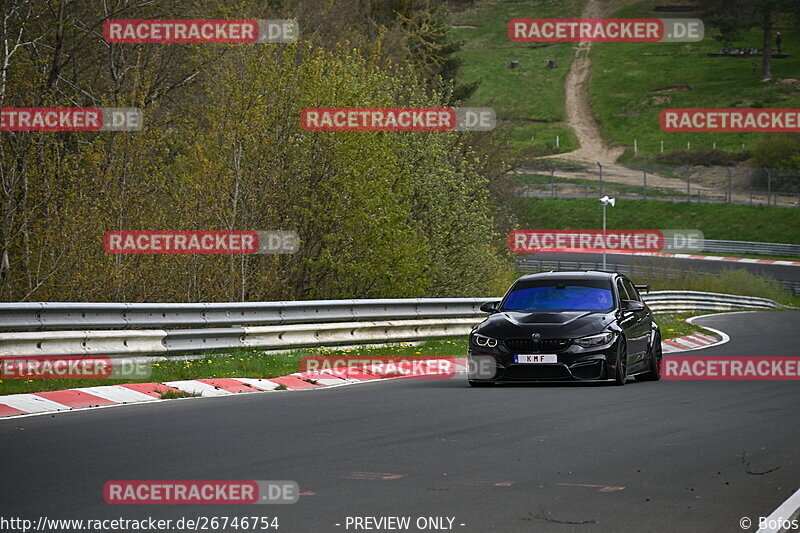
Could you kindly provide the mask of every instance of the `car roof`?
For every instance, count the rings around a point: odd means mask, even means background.
[[[620,275],[616,273],[603,272],[599,271],[563,271],[553,272],[546,272],[523,275],[517,281],[540,280],[544,279],[563,280],[612,280]]]

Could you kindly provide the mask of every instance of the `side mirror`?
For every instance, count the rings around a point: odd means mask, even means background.
[[[498,310],[499,301],[492,301],[483,303],[480,307],[480,311],[491,314],[496,313]]]
[[[624,311],[642,311],[645,307],[643,303],[635,300],[621,300],[621,309]]]

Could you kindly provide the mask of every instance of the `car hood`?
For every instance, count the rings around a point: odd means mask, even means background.
[[[493,314],[476,327],[475,332],[488,336],[501,339],[510,338],[523,338],[535,333],[540,333],[543,338],[575,338],[600,332],[611,322],[615,319],[613,312],[579,311],[567,311],[553,312],[549,311],[533,312],[524,312],[506,311]]]

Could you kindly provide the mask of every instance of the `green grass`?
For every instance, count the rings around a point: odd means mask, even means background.
[[[733,152],[748,151],[762,134],[756,133],[666,133],[659,129],[659,114],[662,108],[732,108],[763,107],[788,108],[800,106],[800,91],[790,85],[778,83],[778,79],[800,79],[800,36],[790,28],[781,27],[784,49],[794,57],[772,60],[773,81],[760,82],[761,58],[707,57],[708,52],[718,52],[723,44],[712,37],[719,32],[706,22],[705,39],[697,43],[595,43],[591,51],[592,73],[590,85],[591,103],[606,138],[613,144],[631,147],[621,161],[632,159],[633,140],[638,138],[640,157],[645,159],[658,153],[660,140],[664,140],[665,150],[685,149],[689,141],[694,149],[710,149],[715,141],[718,148]],[[650,17],[652,6],[664,3],[659,0],[648,0],[620,10],[615,17]],[[760,31],[749,31],[733,47],[762,48],[762,35]],[[692,90],[671,91],[664,88],[688,85]],[[757,74],[751,73],[756,62]]]
[[[493,107],[497,114],[499,130],[507,132],[511,145],[538,155],[566,152],[577,148],[577,139],[567,127],[564,103],[564,80],[574,56],[573,43],[517,43],[511,41],[507,31],[508,21],[517,18],[578,17],[585,0],[544,0],[503,3],[486,2],[453,14],[451,23],[456,26],[479,26],[475,27],[457,27],[452,30],[454,37],[466,43],[459,55],[463,62],[456,81],[469,84],[480,79],[481,85],[465,105]],[[547,59],[556,59],[558,66],[554,69],[546,69]],[[517,69],[508,68],[511,61],[520,61]],[[560,136],[560,149],[555,148],[555,136]]]
[[[688,273],[674,279],[665,279],[661,276],[650,276],[646,274],[637,276],[630,276],[635,283],[650,284],[652,290],[690,290],[766,298],[773,300],[784,305],[797,306],[800,302],[800,297],[793,296],[771,277],[757,275],[742,269],[731,268],[714,273]]]
[[[177,390],[166,390],[159,393],[161,399],[172,399],[192,397],[197,397],[202,396],[198,393],[194,393]]]
[[[654,318],[661,330],[662,340],[685,336],[693,333],[706,331],[702,328],[689,323],[687,319],[694,316],[699,316],[699,313],[660,313],[654,314]]]
[[[60,390],[82,387],[128,383],[159,383],[167,381],[188,380],[203,378],[229,378],[234,377],[267,378],[282,376],[300,371],[300,359],[307,355],[341,355],[354,356],[367,355],[430,356],[465,356],[467,351],[466,337],[427,341],[418,347],[407,343],[386,347],[367,347],[349,350],[342,350],[322,347],[296,350],[289,353],[266,353],[262,350],[236,350],[223,353],[209,353],[200,359],[185,361],[163,361],[152,364],[152,373],[149,378],[142,380],[102,380],[94,379],[72,380],[0,380],[0,395]]]
[[[628,201],[622,200],[615,207],[607,209],[607,227],[611,229],[698,229],[704,233],[705,238],[727,240],[773,242],[800,244],[800,209],[756,206],[728,205],[637,200]],[[522,198],[518,198],[513,201],[521,229],[602,229],[602,211],[596,199]]]

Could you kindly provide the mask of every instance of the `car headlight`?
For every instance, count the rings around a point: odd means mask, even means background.
[[[472,339],[473,337],[473,342],[479,346],[484,347],[495,348],[498,344],[498,340],[493,338],[488,337],[478,334],[473,334]]]
[[[580,338],[574,340],[575,343],[580,346],[585,348],[607,344],[611,342],[614,337],[614,333],[610,332],[593,335]]]

